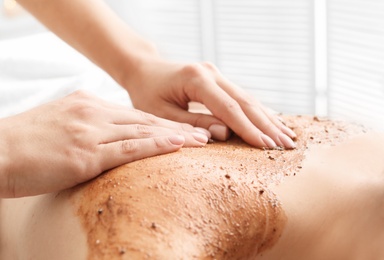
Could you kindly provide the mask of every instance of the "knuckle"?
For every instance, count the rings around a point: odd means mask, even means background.
[[[124,154],[132,154],[138,151],[139,150],[139,146],[138,141],[134,139],[129,139],[131,140],[125,140],[121,142],[121,153]]]
[[[195,63],[191,64],[185,65],[181,73],[184,77],[185,80],[186,78],[185,85],[187,94],[188,93],[193,93],[192,96],[194,96],[198,95],[198,92],[196,92],[196,89],[201,88],[210,88],[216,85],[216,73],[213,72],[204,65],[199,63]]]
[[[166,143],[163,138],[154,138],[153,140],[152,138],[153,142],[155,149],[156,149],[160,150],[167,146]]]
[[[80,143],[77,141],[85,141],[81,138],[83,138],[84,134],[86,134],[88,131],[87,127],[83,124],[80,124],[76,122],[68,122],[68,123],[64,125],[64,127],[65,131],[69,134],[72,140],[76,140],[75,144],[76,143]]]
[[[70,153],[75,160],[77,155],[80,158],[84,157],[85,151],[93,151],[97,144],[98,140],[100,140],[97,131],[94,127],[85,124],[71,123],[64,126],[64,130],[67,137],[68,145],[69,149],[73,149],[67,152]]]
[[[191,63],[193,64],[189,64],[183,67],[183,72],[187,77],[192,78],[201,78],[204,73],[204,69],[202,65],[198,63]]]
[[[100,109],[94,104],[90,102],[88,102],[76,101],[72,103],[70,108],[69,109],[71,113],[75,115],[79,118],[84,119],[93,118],[99,115],[100,115]]]
[[[179,126],[179,130],[181,131],[180,134],[184,131],[191,132],[189,131],[193,131],[194,127],[190,124],[186,123],[180,123]]]
[[[89,92],[82,90],[77,90],[75,91],[71,94],[68,96],[72,97],[76,99],[84,99],[91,98],[92,96]]]
[[[197,117],[196,117],[192,119],[194,121],[191,121],[192,125],[199,127],[207,128],[207,126],[213,121],[209,120],[209,117],[203,116],[199,116]]]
[[[208,61],[205,61],[201,63],[203,67],[204,67],[209,70],[213,72],[217,72],[218,70],[218,68],[212,63]]]
[[[134,110],[135,114],[136,112],[141,119],[142,117],[142,119],[146,124],[150,125],[154,125],[158,123],[158,118],[155,116],[151,114],[144,112],[140,110]]]
[[[84,118],[91,117],[100,113],[100,102],[92,95],[85,91],[81,90],[77,90],[68,97],[70,97],[69,102],[65,102],[64,105],[64,109],[66,109],[70,114],[79,116],[80,118]]]
[[[145,125],[142,125],[138,124],[140,125],[135,125],[135,130],[139,136],[139,137],[144,138],[146,138],[151,136],[155,133],[153,131],[149,126]]]

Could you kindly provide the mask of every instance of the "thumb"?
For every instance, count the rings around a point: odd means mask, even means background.
[[[200,127],[208,130],[212,134],[212,138],[220,141],[224,141],[228,139],[231,135],[231,131],[228,126],[225,125],[222,121],[215,117],[211,115],[200,113],[193,113],[182,109],[178,107],[169,108],[167,115],[172,115],[170,119],[176,121],[190,124],[196,127]]]

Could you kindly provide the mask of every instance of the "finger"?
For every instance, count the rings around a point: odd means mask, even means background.
[[[245,141],[250,144],[257,147],[268,147],[272,148],[276,146],[275,142],[270,138],[261,132],[248,118],[244,113],[239,104],[220,87],[214,82],[207,80],[202,82],[200,88],[204,88],[204,94],[201,98],[201,100],[195,100],[203,103],[213,114],[216,117],[222,121],[232,129],[238,135]]]
[[[185,141],[184,137],[180,135],[173,135],[171,136],[166,136],[142,139],[133,139],[121,141],[105,144],[100,145],[100,148],[98,156],[100,164],[102,171],[104,171],[118,166],[123,164],[132,162],[141,159],[167,153],[174,152],[180,149],[183,145]]]
[[[277,118],[266,111],[263,106],[257,101],[250,98],[246,96],[245,92],[235,85],[224,77],[218,77],[217,80],[221,87],[238,102],[240,106],[246,115],[253,124],[264,133],[274,140],[277,145],[285,147],[291,149],[296,147],[293,141],[287,134],[294,135],[293,131],[289,131],[289,129],[282,124]]]
[[[93,95],[83,91],[77,91],[66,97],[84,102],[88,102],[91,107],[97,106],[97,110],[98,116],[102,121],[106,121],[111,123],[124,125],[133,124],[152,125],[156,125],[170,128],[175,129],[180,129],[191,132],[196,132],[193,126],[186,124],[182,124],[165,119],[157,117],[151,114],[135,109],[130,108],[125,106],[114,104],[106,101]]]
[[[200,139],[198,134],[202,133],[209,138],[211,138],[210,132],[204,128],[196,127],[190,124],[180,124],[179,122],[183,122],[183,120],[177,120],[178,122],[176,122],[155,116],[151,114],[135,109],[131,109],[127,107],[106,102],[107,101],[99,101],[104,106],[109,108],[108,118],[111,123],[125,125],[134,123],[144,125],[155,125],[160,126],[171,129],[193,133],[197,133],[196,137]],[[186,145],[190,146],[189,138],[186,139]]]
[[[184,146],[193,147],[199,147],[204,146],[208,142],[208,138],[207,134],[203,131],[199,132],[188,132],[180,130],[176,130],[164,127],[144,125],[139,124],[121,125],[117,125],[111,124],[101,130],[101,139],[100,143],[103,144],[125,140],[136,139],[144,139],[157,137],[162,136],[182,135],[185,140]]]
[[[295,132],[291,129],[285,125],[284,120],[275,113],[270,109],[261,104],[260,103],[262,110],[263,108],[264,112],[269,119],[284,133],[290,137],[292,139],[298,138]]]
[[[172,115],[172,119],[176,121],[183,122],[190,124],[194,126],[200,127],[204,129],[208,129],[211,134],[213,139],[223,141],[227,140],[230,136],[231,132],[229,128],[221,121],[214,116],[200,113],[192,113],[182,109],[179,107],[174,105],[170,105],[166,107],[165,106],[164,110],[167,114]]]
[[[111,110],[109,114],[110,114],[109,122],[114,124],[123,125],[135,124],[146,125],[158,126],[175,130],[184,132],[193,133],[204,133],[209,139],[210,137],[209,132],[202,130],[204,129],[196,128],[190,124],[184,123],[174,122],[174,121],[158,117],[148,113],[139,110],[133,109],[118,109],[114,110]]]
[[[277,145],[290,149],[295,148],[295,145],[291,138],[281,131],[281,129],[277,127],[274,123],[264,112],[260,106],[244,105],[244,111],[253,123],[262,131],[274,140]]]

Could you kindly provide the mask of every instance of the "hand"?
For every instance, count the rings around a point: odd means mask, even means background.
[[[90,179],[108,169],[143,158],[175,151],[184,146],[202,146],[206,144],[209,136],[206,130],[195,128],[190,125],[177,123],[150,115],[143,112],[111,104],[79,91],[62,99],[36,108],[18,115],[0,120],[0,197],[15,197],[45,193],[59,190],[74,186]]]
[[[116,81],[127,89],[131,96],[135,107],[162,117],[202,127],[210,130],[214,138],[224,141],[229,135],[228,126],[249,144],[259,147],[269,147],[282,146],[292,149],[295,145],[291,139],[296,135],[262,106],[243,91],[225,78],[214,66],[208,63],[194,64],[177,64],[164,61],[158,58],[156,49],[124,24],[106,5],[103,1],[95,0],[89,6],[89,0],[59,0],[55,1],[41,0],[18,0],[22,5],[33,14],[49,28],[67,42],[82,53],[112,76]],[[202,103],[212,112],[213,116],[188,114],[188,104],[191,100]]]
[[[123,84],[129,91],[134,107],[161,117],[201,127],[209,130],[214,138],[220,140],[226,140],[229,136],[228,126],[246,142],[257,147],[271,147],[282,146],[286,148],[294,148],[296,144],[291,140],[296,137],[295,133],[283,124],[279,119],[246,93],[223,76],[215,66],[209,63],[187,64],[181,64],[171,63],[159,60],[153,60],[142,64],[139,69],[140,73],[133,75],[128,75],[129,79]],[[191,100],[204,104],[213,115],[196,114],[188,112],[188,105]]]
[[[202,127],[210,130],[214,138],[224,141],[229,135],[228,126],[249,144],[259,147],[273,147],[277,145],[292,149],[295,145],[291,139],[296,135],[262,106],[251,98],[239,88],[229,81],[212,65],[208,63],[194,64],[177,64],[164,61],[158,58],[155,48],[125,25],[106,5],[103,1],[93,0],[90,9],[89,0],[60,0],[56,1],[40,0],[18,0],[23,6],[42,21],[45,25],[111,75],[116,81],[127,89],[131,96],[135,107],[162,117]],[[204,104],[212,112],[213,116],[188,114],[188,105],[189,101],[196,101]]]

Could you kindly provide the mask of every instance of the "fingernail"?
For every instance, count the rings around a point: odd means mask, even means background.
[[[207,143],[209,138],[204,134],[203,133],[199,133],[195,132],[197,133],[192,133],[192,135],[196,141],[200,142],[201,143]]]
[[[211,138],[211,133],[206,129],[199,127],[195,127],[194,129],[198,132],[203,134],[207,136],[209,138]]]
[[[273,148],[277,147],[276,143],[268,136],[264,134],[263,135],[262,133],[261,138],[265,144],[268,148]]]
[[[282,142],[285,148],[292,149],[296,147],[296,145],[291,138],[284,134],[279,134],[278,137],[281,142],[281,144]]]
[[[185,137],[181,135],[174,135],[176,136],[171,136],[168,138],[171,143],[175,145],[181,145],[185,143]]]
[[[208,129],[211,134],[213,138],[222,141],[224,141],[228,139],[230,134],[229,129],[228,127],[222,125],[216,124],[212,124]]]
[[[297,136],[295,132],[293,130],[286,126],[282,126],[282,130],[290,137],[292,138],[296,138]]]

